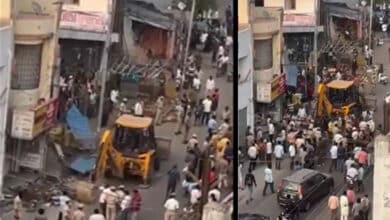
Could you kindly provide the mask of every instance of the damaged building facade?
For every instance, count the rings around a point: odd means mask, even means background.
[[[175,49],[176,33],[176,22],[172,14],[164,12],[157,8],[153,3],[143,1],[125,0],[123,24],[122,43],[125,56],[126,55],[135,63],[145,64],[149,58],[168,60],[173,58]]]
[[[337,37],[340,33],[344,35],[346,30],[348,31],[351,39],[359,40],[363,40],[368,38],[369,28],[369,15],[370,7],[367,3],[367,1],[355,0],[323,0],[323,7],[324,9],[321,18],[322,21],[326,27],[325,32],[328,37],[333,39]]]

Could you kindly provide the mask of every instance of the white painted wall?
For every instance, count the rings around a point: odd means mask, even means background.
[[[288,10],[285,8],[285,4],[286,0],[265,0],[264,5],[266,7],[283,7],[285,11],[283,12],[286,14],[296,14],[305,13],[314,14],[315,10],[315,4],[316,0],[295,0],[296,8],[295,10]]]
[[[253,98],[253,65],[252,42],[252,34],[249,28],[245,30],[240,31],[238,35],[238,39],[239,45],[238,44],[239,51],[238,73],[241,75],[238,86],[238,110],[244,109],[246,106],[247,110],[247,125],[253,127],[254,121]],[[246,79],[246,81],[242,82],[240,81]],[[248,72],[250,75],[248,76]]]
[[[7,172],[7,169],[5,169],[6,135],[7,120],[8,112],[9,93],[10,87],[10,80],[12,64],[13,48],[13,38],[12,25],[0,27],[0,42],[1,46],[0,51],[0,97],[0,197],[2,197],[3,178]]]

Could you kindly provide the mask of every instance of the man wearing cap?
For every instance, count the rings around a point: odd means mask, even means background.
[[[176,212],[179,208],[179,203],[176,198],[176,194],[175,193],[171,193],[169,197],[166,201],[164,205],[164,207],[166,210],[164,214],[164,220],[174,220],[176,216]]]
[[[99,197],[99,203],[101,211],[101,212],[105,217],[106,215],[106,195],[108,192],[110,190],[108,185],[104,186],[102,186],[100,187],[101,193]]]
[[[116,211],[118,198],[116,192],[115,187],[113,186],[111,186],[109,191],[107,191],[106,198],[106,220],[115,220],[116,216]]]
[[[193,149],[195,146],[195,145],[199,143],[197,138],[197,134],[196,136],[195,132],[189,140],[187,144],[187,148],[189,149]]]
[[[86,220],[86,216],[84,210],[84,205],[80,203],[79,203],[77,207],[77,209],[78,210],[74,211],[72,218],[72,220]]]
[[[156,110],[155,121],[155,125],[161,125],[162,117],[162,112],[164,105],[164,98],[165,97],[161,96],[157,99],[156,104]]]

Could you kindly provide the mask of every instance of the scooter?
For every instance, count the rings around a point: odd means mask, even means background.
[[[388,76],[386,76],[382,73],[379,73],[378,76],[378,83],[382,84],[383,85],[387,85],[388,83]]]

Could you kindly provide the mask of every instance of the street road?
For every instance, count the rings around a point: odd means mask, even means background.
[[[165,123],[161,126],[156,127],[156,135],[172,138],[171,155],[169,161],[162,162],[161,167],[161,171],[153,178],[151,187],[147,189],[140,189],[143,201],[142,204],[138,219],[143,219],[147,220],[152,219],[162,219],[164,211],[163,207],[167,185],[167,178],[166,173],[172,166],[172,165],[177,163],[181,170],[184,166],[184,158],[186,154],[185,150],[185,146],[182,142],[182,135],[177,136],[173,135],[175,127],[175,123]],[[220,99],[218,109],[219,114],[225,106],[230,106],[231,110],[233,107],[233,86],[231,82],[227,82],[226,77],[216,78],[216,87],[220,89]],[[202,69],[204,73],[202,78],[203,84],[210,75],[215,75],[216,69],[212,67],[211,60],[211,54],[203,54],[203,64]],[[119,180],[111,179],[110,180],[105,180],[111,184],[118,185],[124,184],[126,188],[131,190],[137,187],[138,189],[139,180],[131,181],[124,183]],[[207,128],[203,127],[193,127],[190,132],[190,135],[195,132],[198,136],[198,140],[202,143],[207,134]],[[178,199],[182,208],[189,200],[183,196],[184,192],[179,185],[177,191]],[[48,219],[56,219],[58,214],[57,208],[47,208],[48,215]],[[48,167],[55,168],[60,166],[54,155],[48,162]],[[3,220],[12,220],[13,216],[12,213],[0,213]],[[218,5],[220,15],[224,15],[225,7],[223,3],[220,0]],[[86,212],[90,214],[92,210],[98,206],[95,205],[86,206]],[[32,220],[35,213],[34,214],[28,213],[23,220]],[[224,192],[230,192],[232,191],[229,189]],[[233,59],[231,55],[229,59]]]
[[[281,210],[277,203],[276,194],[271,195],[269,194],[264,197],[262,195],[262,191],[264,184],[264,165],[258,167],[254,173],[258,186],[254,192],[254,201],[253,201],[247,205],[246,200],[248,195],[248,191],[239,191],[238,197],[239,213],[257,213],[269,216],[274,219],[279,215]],[[300,219],[305,220],[323,220],[328,218],[327,202],[328,196],[313,206],[309,212],[300,214]],[[375,88],[375,96],[367,97],[370,99],[376,99],[376,107],[375,118],[376,124],[383,124],[383,100],[386,93],[390,92],[390,86],[387,86],[378,84]],[[383,46],[374,48],[375,55],[374,62],[378,64],[384,64],[384,73],[390,77],[390,57],[388,49],[390,46],[390,42],[388,39]],[[288,176],[291,172],[288,167],[289,163],[288,159],[285,159],[282,164],[282,170],[273,170],[275,186],[275,189],[283,177]],[[332,174],[335,180],[335,191],[339,195],[341,195],[344,189],[343,176],[338,172],[333,172]],[[366,178],[364,183],[366,189],[365,193],[369,195],[370,200],[372,201],[373,183],[373,175],[371,172]],[[319,170],[327,172],[328,171],[329,163]],[[243,169],[244,175],[247,170],[247,163]]]

